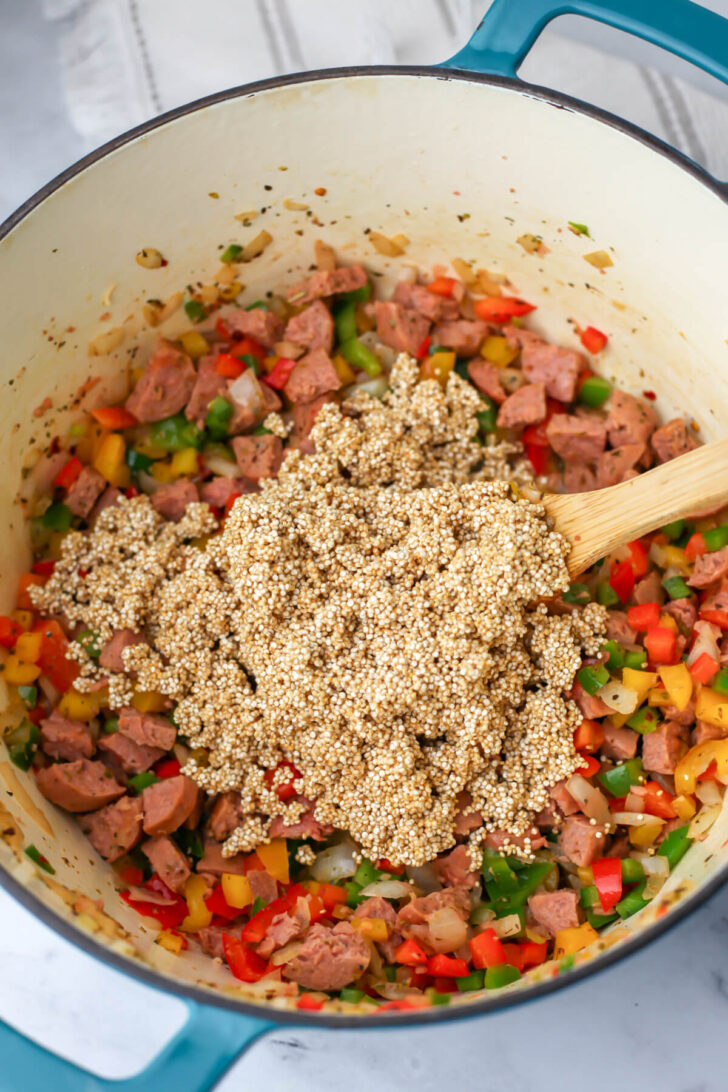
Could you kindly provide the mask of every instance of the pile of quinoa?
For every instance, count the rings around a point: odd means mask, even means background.
[[[93,531],[68,535],[52,578],[33,594],[37,607],[93,629],[102,644],[125,626],[145,636],[146,642],[123,651],[124,673],[109,676],[111,707],[127,705],[135,690],[162,692],[175,706],[175,723],[194,750],[183,771],[209,792],[239,791],[245,818],[223,846],[227,856],[266,842],[272,815],[296,823],[308,801],[281,802],[264,774],[286,757],[302,772],[296,790],[314,803],[318,821],[349,831],[367,857],[418,866],[455,844],[454,820],[466,792],[485,824],[470,835],[473,851],[490,830],[523,836],[548,798],[548,788],[578,768],[572,736],[581,714],[565,696],[585,653],[595,654],[603,640],[604,609],[592,604],[568,614],[550,614],[544,602],[568,587],[566,540],[549,527],[541,504],[522,498],[509,482],[529,479],[514,444],[479,445],[475,439],[480,400],[473,388],[453,374],[444,392],[435,380],[418,383],[417,365],[401,356],[391,374],[391,390],[380,402],[361,392],[342,406],[324,406],[313,429],[314,455],[290,450],[277,479],[238,499],[220,535],[208,506],[193,503],[178,524],[165,523],[144,495],[102,512]],[[78,689],[93,687],[102,673],[79,643],[72,652],[82,666]]]

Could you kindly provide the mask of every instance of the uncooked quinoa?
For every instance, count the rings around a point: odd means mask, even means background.
[[[278,478],[265,482],[261,492],[239,497],[220,537],[199,542],[216,524],[206,505],[190,505],[180,523],[166,523],[143,495],[104,511],[91,534],[69,536],[53,576],[35,596],[39,606],[86,625],[105,643],[120,628],[146,634],[148,642],[123,651],[124,673],[109,677],[111,707],[128,705],[135,686],[166,695],[176,703],[175,721],[192,745],[209,751],[209,765],[189,761],[184,771],[208,792],[239,791],[244,819],[224,844],[224,855],[251,850],[266,839],[272,815],[298,820],[306,805],[282,803],[264,775],[287,756],[302,773],[299,790],[315,802],[318,822],[349,830],[368,857],[417,866],[455,844],[454,827],[462,792],[485,821],[470,837],[473,848],[495,829],[526,836],[534,816],[548,801],[548,788],[579,767],[572,737],[581,715],[565,696],[585,653],[596,653],[603,639],[603,610],[595,604],[566,615],[550,615],[542,601],[567,590],[566,541],[548,526],[541,506],[516,496],[509,483],[466,480],[495,476],[509,453],[507,444],[484,449],[473,441],[478,396],[455,374],[444,392],[434,379],[417,384],[417,364],[403,355],[392,373],[392,392],[380,402],[362,394],[343,405],[324,407],[312,432],[316,454],[289,453]],[[88,687],[104,674],[79,643],[75,652]]]

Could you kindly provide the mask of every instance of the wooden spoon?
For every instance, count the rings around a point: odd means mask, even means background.
[[[675,520],[728,503],[728,438],[703,446],[628,481],[605,489],[575,494],[556,494],[543,497],[543,504],[558,530],[572,545],[567,564],[573,578],[618,547]]]

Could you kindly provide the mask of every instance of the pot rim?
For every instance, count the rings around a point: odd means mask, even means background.
[[[581,966],[527,988],[495,993],[471,1004],[372,1015],[312,1014],[244,1001],[172,979],[139,960],[122,956],[59,915],[0,865],[0,885],[36,917],[84,952],[149,986],[187,1000],[250,1016],[270,1025],[342,1028],[395,1028],[477,1017],[534,1001],[582,981],[626,958],[660,937],[708,901],[728,880],[728,860],[700,890],[686,897],[665,916]],[[0,242],[51,195],[84,170],[134,140],[180,118],[219,103],[293,85],[349,77],[412,76],[473,82],[507,89],[563,109],[586,116],[632,138],[686,171],[728,205],[728,183],[719,182],[690,158],[643,129],[607,111],[557,91],[511,77],[435,66],[355,66],[305,71],[244,84],[208,95],[160,114],[109,140],[52,178],[0,224]]]

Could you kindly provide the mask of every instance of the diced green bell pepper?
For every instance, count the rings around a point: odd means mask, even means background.
[[[490,855],[486,854],[483,859],[482,872],[488,888],[489,895],[494,898],[505,894],[509,895],[519,890],[519,880],[515,873],[510,867],[505,858],[497,854]],[[491,894],[491,887],[495,887],[495,894]]]
[[[625,650],[624,666],[630,668],[638,670],[642,669],[646,666],[647,658],[646,651],[642,649],[637,650]]]
[[[484,988],[485,972],[482,970],[475,970],[470,975],[456,979],[457,988],[459,992],[472,992]]]
[[[660,530],[662,534],[663,534],[672,541],[673,540],[680,538],[684,531],[686,522],[684,519],[680,519],[663,526]]]
[[[370,861],[365,858],[363,858],[351,880],[362,888],[380,879],[381,874]]]
[[[728,545],[728,523],[715,528],[706,530],[701,533],[708,552],[714,552]]]
[[[652,900],[642,898],[642,893],[644,889],[646,880],[635,887],[622,899],[617,903],[615,909],[619,916],[624,920],[640,910]]]
[[[609,681],[609,673],[606,667],[602,664],[586,665],[578,671],[576,676],[579,683],[582,687],[589,695],[593,695],[603,686]]]
[[[132,447],[128,447],[125,454],[125,461],[127,466],[131,469],[132,473],[147,472],[153,463],[153,460],[149,457],[140,453]]]
[[[371,281],[367,281],[364,285],[357,289],[341,294],[340,299],[349,302],[353,302],[356,304],[365,303],[370,299],[372,292],[372,285]]]
[[[127,780],[127,787],[140,795],[144,789],[160,781],[160,778],[155,775],[152,771],[144,771]]]
[[[690,597],[693,593],[683,577],[679,575],[663,578],[661,582],[664,589],[671,599],[680,599]]]
[[[102,647],[99,643],[98,635],[89,629],[85,629],[76,636],[75,641],[83,647],[90,658],[94,660],[99,660],[102,651]]]
[[[245,307],[245,311],[250,311],[258,309],[268,312],[270,309],[269,305],[265,301],[261,300],[256,300],[250,304]]]
[[[242,354],[236,354],[236,359],[243,363],[252,370],[256,377],[260,376],[262,372],[262,367],[259,359],[250,353],[244,353]]]
[[[722,667],[716,675],[711,681],[711,689],[722,695],[728,695],[728,667]]]
[[[39,728],[25,717],[18,726],[4,735],[9,757],[12,763],[25,772],[29,769],[41,738]]]
[[[610,607],[618,606],[621,602],[618,595],[607,581],[600,581],[596,584],[595,593],[596,600],[601,606]]]
[[[365,997],[365,991],[351,987],[346,987],[340,991],[340,1000],[344,1002],[357,1003]]]
[[[118,731],[119,725],[118,717],[111,717],[106,719],[103,725],[103,732],[108,735],[116,733]]]
[[[227,436],[229,423],[233,412],[232,404],[219,394],[209,404],[205,420],[205,426],[214,440],[222,440]]]
[[[375,354],[356,337],[352,337],[340,345],[340,350],[345,359],[353,366],[363,371],[372,378],[379,376],[382,370],[381,363]]]
[[[658,855],[666,857],[671,871],[674,869],[690,847],[693,840],[688,835],[689,826],[687,824],[672,831],[666,836],[657,851]]]
[[[360,895],[362,885],[353,881],[347,881],[344,885],[347,897],[347,904],[351,909],[355,909],[360,905],[363,900]]]
[[[476,413],[476,416],[480,430],[485,433],[489,433],[495,431],[496,427],[498,408],[496,403],[487,396],[483,396],[484,408]]]
[[[197,323],[203,320],[206,316],[206,310],[204,306],[200,301],[194,300],[189,300],[184,303],[184,309],[189,319],[193,322]]]
[[[634,858],[627,857],[622,859],[621,864],[621,874],[623,883],[628,884],[638,883],[645,879],[645,873],[642,864]]]
[[[501,988],[518,980],[521,976],[521,972],[516,968],[511,965],[506,963],[487,968],[485,975],[485,987],[489,989]]]
[[[354,301],[346,301],[338,305],[335,310],[334,317],[336,337],[340,345],[356,337],[358,333],[357,329],[355,312],[356,306]]]
[[[224,263],[234,263],[244,248],[238,244],[229,244],[223,251],[219,259]]]
[[[204,847],[201,834],[198,830],[187,830],[183,828],[179,828],[174,836],[177,843],[184,853],[196,859],[201,859],[204,854]]]
[[[37,703],[38,697],[38,689],[36,685],[21,685],[17,687],[19,696],[26,706],[26,707],[30,709],[34,708]]]
[[[585,584],[579,583],[571,583],[568,590],[562,594],[563,601],[571,604],[584,605],[590,602],[591,596],[588,588]]]
[[[646,735],[655,731],[658,727],[661,721],[661,716],[658,710],[645,704],[629,717],[626,723],[629,727],[641,734]]]
[[[179,413],[152,424],[150,430],[150,441],[153,446],[168,452],[175,452],[189,447],[199,448],[202,442],[204,433],[191,422],[186,419],[183,413]]]
[[[606,665],[609,671],[617,671],[622,669],[625,663],[625,651],[619,643],[613,640],[607,640],[602,646],[602,650],[608,652],[609,656]]]
[[[612,386],[607,380],[602,377],[594,375],[587,378],[582,384],[579,390],[578,397],[578,402],[587,406],[595,408],[601,407],[610,395],[612,390]]]
[[[632,786],[640,783],[645,778],[641,759],[636,757],[597,774],[597,779],[601,786],[614,797],[626,796]]]
[[[427,989],[427,995],[432,1006],[441,1006],[450,1004],[452,995],[449,993],[441,993],[433,989]]]
[[[594,929],[598,930],[617,920],[619,915],[615,913],[606,915],[598,913],[591,909],[585,909],[585,915],[588,922]]]
[[[586,885],[581,888],[579,901],[581,906],[586,909],[592,908],[596,905],[601,905],[599,894],[595,885]]]
[[[65,532],[70,528],[73,516],[69,507],[65,504],[59,502],[51,505],[44,513],[41,520],[42,524],[46,529],[57,532]]]
[[[45,857],[40,852],[34,844],[30,844],[25,849],[25,854],[38,865],[41,869],[50,874],[55,874],[55,869]]]

